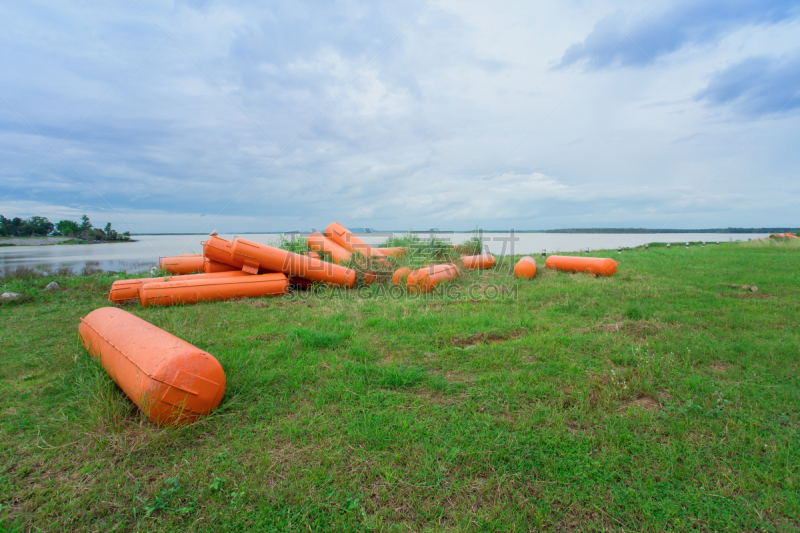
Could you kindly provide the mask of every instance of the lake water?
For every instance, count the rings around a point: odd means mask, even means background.
[[[183,253],[202,253],[202,242],[206,237],[199,235],[144,235],[134,237],[139,242],[83,245],[60,245],[0,247],[0,270],[13,269],[21,266],[47,270],[66,267],[78,273],[87,267],[106,270],[131,272],[145,270],[157,265],[160,257],[177,255]],[[591,250],[614,250],[618,247],[633,247],[655,242],[679,243],[705,241],[710,243],[736,241],[767,237],[769,234],[724,234],[720,233],[704,234],[697,233],[685,234],[605,234],[591,233],[569,234],[545,233],[515,233],[513,244],[509,233],[483,233],[485,251],[499,255],[520,254],[539,254],[543,249],[549,253],[584,251],[587,247]],[[447,240],[458,245],[472,237],[470,233],[459,233],[447,234],[437,233],[435,238]],[[261,243],[275,243],[280,237],[276,234],[248,234],[241,237]],[[392,233],[357,234],[370,244],[379,244],[387,239]],[[295,238],[305,238],[308,234],[294,234]],[[220,235],[231,240],[235,235]],[[420,234],[420,238],[428,238],[430,234]]]

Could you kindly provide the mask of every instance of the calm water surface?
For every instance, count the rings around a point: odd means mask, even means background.
[[[48,270],[66,267],[78,272],[88,267],[106,270],[131,272],[145,270],[157,265],[159,257],[178,255],[182,253],[202,253],[202,242],[206,238],[200,235],[186,236],[145,236],[135,236],[138,241],[133,243],[109,243],[103,244],[0,247],[0,269],[16,268],[22,266]],[[618,246],[633,247],[653,242],[683,243],[687,241],[730,242],[766,237],[769,234],[592,234],[516,233],[512,244],[509,233],[483,233],[485,251],[499,255],[540,253],[544,249],[549,253],[604,249],[615,250]],[[275,243],[280,237],[275,234],[248,234],[241,237],[261,243]],[[448,240],[454,244],[460,244],[472,236],[467,233],[436,234],[436,238]],[[392,233],[358,234],[370,244],[379,244],[387,239]],[[295,234],[295,238],[305,238],[307,234]],[[220,235],[231,240],[235,235]],[[429,236],[423,233],[422,238]]]

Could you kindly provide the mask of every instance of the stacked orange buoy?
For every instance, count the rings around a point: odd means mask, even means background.
[[[335,222],[326,227],[325,235],[334,242],[340,246],[351,252],[357,252],[366,257],[376,257],[380,258],[385,257],[382,253],[355,235],[340,224]]]
[[[204,256],[200,254],[183,254],[176,257],[166,257],[161,259],[159,266],[160,268],[170,274],[178,275],[195,273],[204,271]]]
[[[333,262],[340,264],[347,263],[351,257],[351,252],[336,243],[319,232],[313,232],[307,238],[307,243],[310,248],[315,251],[324,253],[331,256]],[[319,258],[319,254],[317,253],[317,258]]]
[[[196,303],[200,301],[219,301],[237,298],[256,298],[269,295],[278,295],[286,293],[289,288],[289,281],[283,273],[270,273],[268,274],[239,276],[235,277],[220,277],[209,279],[172,280],[144,284],[139,291],[141,304],[145,307],[152,306],[166,306],[179,304]]]
[[[225,391],[225,374],[219,362],[210,354],[121,309],[110,307],[95,310],[80,320],[79,333],[83,344],[91,355],[96,358],[121,389],[144,413],[152,421],[160,425],[178,425],[190,422],[208,414],[219,405]]]
[[[617,272],[617,262],[609,258],[599,258],[551,255],[547,258],[545,264],[546,267],[568,272],[584,272],[596,275],[611,276]]]
[[[237,238],[231,243],[230,264],[242,264],[244,271],[257,272],[259,268],[264,268],[274,271],[282,272],[287,275],[301,277],[310,281],[315,281],[348,287],[353,287],[356,275],[354,270],[338,265],[309,257],[245,239]]]
[[[526,279],[530,279],[534,277],[536,273],[536,264],[534,259],[529,256],[524,256],[519,260],[515,266],[514,270],[515,274],[518,278]]]
[[[224,272],[239,271],[242,269],[237,269],[236,267],[212,260],[213,259],[204,258],[204,266],[203,271],[206,273],[215,273]]]
[[[234,261],[231,256],[232,242],[212,234],[203,244],[203,253],[205,257],[211,260],[234,267],[240,270],[243,270],[243,263]]]
[[[113,282],[108,299],[113,302],[117,303],[140,298],[140,290],[142,286],[148,283],[160,283],[170,281],[182,281],[198,279],[212,279],[247,276],[251,275],[241,271],[233,271],[231,272],[222,272],[207,274],[195,274],[179,276],[167,276],[152,278],[140,278],[120,280]]]

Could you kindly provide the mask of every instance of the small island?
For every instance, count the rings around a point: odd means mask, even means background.
[[[103,229],[94,227],[87,215],[83,215],[80,222],[69,220],[62,220],[55,224],[51,222],[45,217],[35,216],[25,219],[19,217],[7,218],[0,213],[0,246],[26,246],[65,244],[87,244],[111,242],[133,242],[129,230],[119,234],[108,221]]]

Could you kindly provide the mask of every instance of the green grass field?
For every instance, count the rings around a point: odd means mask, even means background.
[[[129,311],[218,357],[227,375],[227,391],[220,407],[204,421],[180,429],[160,429],[144,419],[78,342],[78,318],[107,303],[103,298],[115,277],[105,274],[57,278],[60,291],[41,290],[52,278],[1,278],[2,290],[22,293],[19,301],[0,305],[0,531],[529,531],[546,530],[687,531],[797,531],[800,524],[800,248],[795,242],[757,242],[716,246],[637,249],[605,254],[621,261],[619,273],[610,279],[546,271],[541,257],[536,279],[519,282],[510,272],[513,262],[469,275],[424,299],[374,286],[354,291],[326,290],[286,297],[167,308],[124,307]],[[758,292],[745,291],[723,283],[758,286]]]

